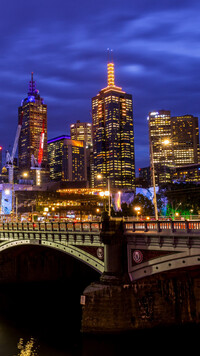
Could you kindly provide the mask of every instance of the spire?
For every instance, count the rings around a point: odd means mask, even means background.
[[[110,86],[115,86],[115,81],[114,70],[114,66],[112,54],[112,49],[111,51],[108,47],[108,56],[107,73],[107,85]]]
[[[111,91],[113,90],[119,92],[124,93],[126,92],[122,91],[122,88],[115,85],[115,77],[114,68],[113,55],[113,51],[108,48],[107,49],[108,60],[107,67],[107,86],[100,91],[108,92],[106,91]]]
[[[29,90],[28,95],[33,95],[35,93],[36,89],[35,81],[33,79],[33,71],[31,74],[31,81],[29,81]]]
[[[108,63],[107,66],[107,82],[108,86],[115,86],[115,85],[114,81],[115,83],[114,70],[114,63]]]

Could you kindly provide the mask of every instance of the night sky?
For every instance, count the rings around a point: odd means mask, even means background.
[[[148,132],[147,118],[149,111],[156,111],[161,109],[170,110],[172,115],[191,114],[200,117],[200,82],[199,78],[200,66],[200,2],[193,0],[170,1],[160,0],[103,0],[99,1],[85,0],[28,1],[22,0],[1,0],[0,25],[1,30],[0,41],[1,54],[0,59],[1,98],[0,103],[1,120],[0,125],[0,144],[3,148],[3,156],[7,149],[11,150],[17,127],[17,112],[22,100],[27,96],[29,80],[33,71],[37,88],[48,107],[48,139],[64,134],[70,134],[70,124],[77,120],[91,122],[91,98],[107,85],[107,48],[112,49],[115,66],[115,83],[133,97],[136,169],[149,165]]]

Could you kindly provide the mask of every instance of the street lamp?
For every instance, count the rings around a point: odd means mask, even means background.
[[[171,143],[170,139],[166,139],[163,141],[163,145],[167,146],[168,145]]]
[[[107,197],[108,196],[109,198],[109,191],[101,191],[99,194],[100,196],[104,198],[104,211],[106,211],[106,207],[105,204],[106,206],[105,201],[105,197]],[[110,216],[109,213],[108,215]]]
[[[134,209],[136,211],[137,217],[137,221],[139,219],[139,215],[141,211],[141,207],[139,206],[135,206]]]
[[[154,192],[154,196],[153,200],[154,204],[155,215],[155,219],[158,220],[158,216],[157,203],[156,191],[155,180],[155,170],[153,156],[153,150],[152,141],[150,144],[150,152],[151,150],[150,155],[151,159],[152,175],[153,186]]]
[[[104,192],[100,192],[103,193],[99,195],[103,196],[108,196],[108,214],[110,218],[111,214],[111,209],[110,198],[111,194],[110,187],[110,179],[109,177],[105,179],[107,179],[107,184],[108,190]],[[97,177],[97,179],[100,179],[105,178],[100,174],[98,174]]]
[[[170,177],[169,176],[170,181],[170,183],[173,178],[173,169],[175,168],[174,165],[174,160],[173,143],[171,136],[170,138],[166,138],[162,141],[162,145],[166,147],[164,151],[165,161],[165,179],[167,183],[167,173],[168,173]],[[166,154],[167,146],[171,146],[171,150]],[[166,170],[166,165],[168,168],[168,170]]]

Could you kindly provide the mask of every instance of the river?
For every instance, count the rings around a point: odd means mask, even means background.
[[[170,354],[174,355],[176,350],[179,355],[184,354],[189,350],[189,354],[193,353],[199,345],[199,327],[195,326],[184,327],[162,328],[143,331],[138,331],[117,335],[98,336],[92,335],[83,335],[80,333],[81,311],[79,300],[80,296],[79,291],[74,290],[74,293],[69,293],[70,288],[67,284],[51,282],[52,283],[33,283],[5,285],[0,287],[0,356],[34,355],[41,356],[116,356],[143,355],[151,353],[155,355]],[[31,341],[33,342],[32,352],[22,353],[23,348]],[[18,347],[20,340],[22,348]]]

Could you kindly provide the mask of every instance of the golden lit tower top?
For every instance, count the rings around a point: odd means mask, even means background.
[[[114,81],[115,83],[114,70],[114,63],[108,63],[107,66],[107,82],[108,86],[115,86],[115,85]]]
[[[113,58],[109,58],[112,57],[112,50],[109,50],[108,48],[108,55],[107,72],[107,86],[101,90],[101,91],[105,92],[113,90],[124,93],[126,92],[122,91],[122,88],[115,85],[115,78],[114,65]]]

